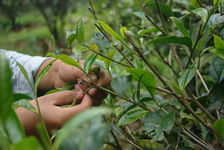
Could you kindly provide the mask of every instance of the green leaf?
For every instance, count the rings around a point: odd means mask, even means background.
[[[181,19],[174,17],[170,17],[170,18],[176,26],[177,28],[184,36],[189,37],[190,37],[189,33],[185,27],[184,24]]]
[[[39,83],[43,77],[47,74],[50,69],[55,61],[57,60],[55,59],[49,63],[46,67],[44,67],[36,78],[35,83],[35,91],[36,93]]]
[[[142,83],[150,94],[154,94],[155,93],[156,85],[156,80],[152,73],[146,70],[141,69],[137,68],[128,68],[127,71],[132,75],[134,80],[139,81],[142,75],[144,74],[144,76],[142,78]]]
[[[72,33],[74,34],[69,35],[67,39],[67,44],[69,45],[73,44],[72,43],[76,38],[76,34]]]
[[[76,37],[77,39],[80,44],[84,44],[84,27],[81,19],[80,19],[77,26],[76,31]]]
[[[127,32],[127,28],[125,27],[121,27],[120,30],[121,35],[124,37],[126,37],[126,35],[125,35]]]
[[[218,119],[220,120],[216,120],[213,124],[214,125],[212,125],[215,130],[224,137],[224,119]],[[220,140],[218,136],[216,134],[215,136],[217,140]]]
[[[160,121],[159,126],[159,130],[167,132],[169,132],[172,128],[174,124],[175,116],[175,112],[173,111],[171,112],[167,115],[163,116],[163,117]]]
[[[216,49],[219,49],[224,51],[224,40],[222,40],[222,38],[216,35],[213,35],[214,39],[214,44]]]
[[[10,143],[9,139],[6,132],[4,131],[2,122],[1,121],[0,119],[0,140],[1,138],[0,143],[0,148],[2,148],[4,150],[5,149],[9,149]]]
[[[103,28],[104,29],[110,34],[120,41],[123,41],[122,37],[118,34],[108,25],[102,21],[97,21]]]
[[[148,112],[142,109],[133,109],[127,112],[119,119],[118,126],[128,125],[128,124],[132,123],[141,117]]]
[[[187,69],[181,72],[180,73],[178,79],[178,84],[181,89],[181,90],[185,90],[184,89],[194,76],[196,72],[197,68],[197,66],[198,65],[194,64],[192,65]]]
[[[200,6],[197,1],[198,0],[189,0],[191,1],[191,5],[195,8],[196,8]]]
[[[208,17],[208,13],[206,9],[204,8],[196,8],[198,9],[194,9],[192,12],[197,15],[201,17],[203,23],[205,23]]]
[[[213,6],[215,6],[215,5],[220,3],[222,0],[213,0]]]
[[[218,82],[222,80],[224,77],[224,60],[219,57],[215,57],[212,62],[212,66],[215,71],[217,78]]]
[[[54,37],[53,34],[50,38],[50,46],[52,51],[54,52],[56,50],[56,46]]]
[[[111,85],[112,89],[119,95],[122,96],[127,90],[130,86],[131,85],[132,77],[129,75],[130,76],[126,75],[128,76],[122,76],[114,78],[113,79]]]
[[[147,132],[148,133],[156,129],[157,128],[162,116],[161,112],[159,111],[155,112],[150,112],[145,115],[143,119],[143,130]]]
[[[206,30],[203,32],[206,32],[213,27],[215,27],[215,26],[220,24],[224,22],[224,15],[220,14],[222,13],[218,13],[216,14],[215,14],[210,17],[206,26]]]
[[[93,55],[89,55],[85,60],[84,65],[84,70],[87,74],[91,68],[97,57],[97,54],[91,54]]]
[[[11,149],[14,150],[32,150],[30,149],[35,150],[42,150],[42,148],[39,143],[37,139],[35,137],[31,136],[26,138],[25,138],[21,141],[18,143],[11,146]]]
[[[185,45],[190,48],[192,47],[192,42],[190,38],[186,37],[179,37],[171,36],[169,37],[160,37],[156,39],[150,41],[148,44],[161,43],[170,43],[181,44]]]
[[[55,148],[59,148],[58,147],[61,143],[70,133],[74,131],[81,125],[86,122],[95,117],[100,116],[104,114],[107,114],[111,112],[109,108],[102,107],[98,107],[96,108],[92,108],[80,113],[72,118],[59,130],[56,141],[55,140],[54,146]]]
[[[151,28],[143,30],[139,30],[138,35],[141,36],[148,36],[148,33],[154,32],[158,31],[158,29],[154,27]]]
[[[12,86],[11,79],[12,74],[9,66],[8,61],[4,54],[0,52],[0,85],[0,97],[1,95],[0,102],[0,120],[4,121],[7,117],[7,115],[10,109],[11,105],[13,102]]]
[[[23,99],[18,101],[17,101],[13,103],[13,106],[16,108],[22,107],[33,112],[36,112],[34,107],[32,107],[34,106],[29,103],[29,100]]]
[[[161,11],[163,14],[168,16],[169,17],[174,15],[174,13],[173,13],[171,8],[165,4],[163,3],[159,3],[159,7]],[[151,8],[154,7],[152,8],[156,8],[156,4],[154,1],[153,3],[149,3],[145,6],[147,6]]]
[[[109,126],[103,122],[101,118],[97,117],[90,120],[90,123],[87,124],[87,123],[83,125],[80,129],[74,132],[70,133],[70,134],[62,143],[59,148],[59,150],[74,150],[74,148],[77,150],[101,150],[104,143],[105,137],[106,139],[108,134],[109,128]]]
[[[34,99],[29,96],[25,94],[21,93],[14,93],[13,95],[14,101],[19,101],[17,100],[25,99],[29,100]]]
[[[79,63],[72,58],[68,56],[60,54],[61,55],[56,55],[56,56],[51,53],[48,53],[47,56],[49,57],[53,57],[60,60],[65,63],[69,65],[74,66],[80,68],[80,67]]]
[[[12,143],[17,143],[22,140],[25,136],[23,128],[16,114],[12,108],[10,108],[8,116],[5,123],[5,128],[9,138]]]
[[[47,95],[52,94],[60,91],[64,91],[61,89],[53,89],[44,94]]]
[[[34,88],[30,80],[29,79],[28,74],[24,67],[18,62],[16,62],[20,69],[20,70],[23,74],[29,84],[32,89],[34,89]],[[34,91],[33,90],[33,92],[34,92]]]

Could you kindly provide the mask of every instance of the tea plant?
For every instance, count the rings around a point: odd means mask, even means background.
[[[34,137],[25,137],[21,127],[11,105],[23,107],[35,111],[26,101],[13,102],[26,96],[19,94],[12,94],[10,83],[10,71],[5,58],[1,55],[1,80],[0,84],[1,88],[1,120],[0,145],[3,149],[15,149],[21,146],[28,147],[28,142],[33,142],[37,149],[43,147],[47,149],[80,149],[196,149],[207,149],[211,150],[223,148],[224,125],[223,114],[224,95],[222,91],[224,84],[224,44],[223,11],[224,1],[220,0],[208,1],[193,0],[189,1],[171,0],[160,0],[117,1],[116,5],[113,1],[93,1],[89,0],[90,6],[89,10],[93,15],[98,32],[93,32],[93,41],[85,41],[85,28],[81,19],[78,22],[74,33],[68,36],[67,42],[69,47],[76,59],[59,53],[53,47],[54,53],[47,56],[59,59],[65,63],[79,68],[91,79],[88,73],[91,69],[97,74],[97,69],[92,67],[93,64],[109,72],[112,78],[111,87],[100,87],[95,84],[87,84],[91,87],[96,87],[109,93],[103,104],[112,110],[111,114],[100,117],[94,118],[110,112],[108,108],[94,108],[86,111],[72,118],[59,130],[54,133],[52,138],[48,135],[39,110],[35,113],[40,117],[41,123],[40,129],[41,137],[41,145]],[[37,99],[37,87],[40,80],[48,71],[53,62],[45,68],[37,79],[33,90]],[[107,23],[101,19],[102,7],[111,9],[111,16],[107,18],[109,23]],[[86,52],[91,54],[86,57],[84,67],[80,66],[79,61]],[[65,88],[50,90],[47,94],[66,89]],[[18,134],[12,137],[11,127]],[[25,76],[27,72],[18,64]],[[115,17],[116,20],[110,19]]]

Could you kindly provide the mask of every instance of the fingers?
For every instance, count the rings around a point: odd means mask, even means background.
[[[63,120],[64,118],[63,122],[65,122],[70,118],[75,115],[91,107],[92,105],[92,101],[91,97],[87,94],[85,94],[83,98],[81,103],[78,105],[72,106],[74,107],[64,108],[60,108],[63,110],[60,112],[64,113],[62,114],[63,116]]]
[[[60,106],[64,105],[71,104],[76,97],[77,100],[81,100],[83,97],[83,93],[80,91],[70,91],[66,90],[68,91],[62,91],[47,95],[44,96],[39,98],[40,101],[47,101],[53,105]]]

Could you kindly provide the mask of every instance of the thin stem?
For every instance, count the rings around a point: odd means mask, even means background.
[[[162,22],[163,27],[165,31],[165,33],[167,33],[167,29],[165,24],[163,16],[161,12],[158,0],[155,0],[157,9],[160,17],[161,22]]]
[[[148,21],[154,25],[163,35],[168,35],[158,26],[157,25],[150,17],[149,17],[144,5],[142,4],[141,0],[138,0],[141,7],[142,7],[144,14]]]
[[[196,70],[197,74],[202,82],[203,85],[207,93],[209,93],[210,92],[207,86],[207,85],[204,80],[199,70],[197,68],[197,72]]]

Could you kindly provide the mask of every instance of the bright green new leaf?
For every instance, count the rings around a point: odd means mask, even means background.
[[[32,150],[30,149],[35,150],[41,150],[43,149],[36,138],[32,136],[25,138],[21,141],[18,143],[11,146],[11,150]]]
[[[142,79],[142,83],[150,94],[154,94],[155,93],[156,85],[156,80],[153,74],[150,72],[149,71],[137,68],[128,68],[127,71],[132,75],[134,80],[139,81],[142,75],[143,75]]]
[[[127,28],[125,27],[121,27],[120,30],[121,35],[124,37],[126,37],[126,35],[125,35],[127,32]]]
[[[206,9],[204,8],[196,8],[198,9],[194,9],[192,12],[197,15],[200,16],[203,22],[204,23],[205,23],[208,17],[208,13]]]
[[[198,65],[194,64],[192,65],[187,69],[181,72],[180,73],[179,77],[178,78],[178,84],[181,89],[181,90],[185,90],[184,89],[194,76],[196,72],[197,68],[197,66]]]
[[[16,62],[20,69],[20,70],[23,74],[29,84],[32,89],[34,89],[34,88],[28,76],[28,74],[24,67],[18,62]]]
[[[60,55],[56,55],[56,56],[51,53],[48,53],[47,56],[49,57],[53,57],[60,60],[65,63],[69,65],[74,66],[80,68],[80,66],[78,62],[72,58],[68,56],[61,54]]]
[[[184,36],[189,37],[190,37],[189,33],[185,27],[184,24],[181,19],[174,17],[170,17],[170,18],[176,26],[177,28]]]
[[[153,27],[152,28],[141,30],[138,32],[138,35],[141,36],[147,36],[148,34],[149,33],[159,31],[157,28]]]
[[[76,38],[76,34],[72,33],[74,34],[69,35],[67,39],[67,44],[69,45],[73,44],[72,43]]]
[[[129,76],[125,76],[117,77],[112,80],[111,86],[116,93],[121,96],[125,93],[130,86],[131,84],[132,78],[129,74]]]
[[[150,41],[148,44],[161,43],[170,43],[181,44],[185,45],[190,48],[192,47],[192,42],[190,38],[186,37],[179,37],[171,36],[169,37],[160,37],[156,39]]]
[[[118,126],[128,125],[128,124],[132,123],[141,117],[148,112],[142,109],[133,109],[127,112],[119,119]]]
[[[54,37],[53,34],[50,38],[50,46],[52,51],[55,51],[56,50],[56,46]]]
[[[4,54],[0,52],[0,85],[0,97],[1,95],[0,102],[0,120],[3,120],[3,123],[6,118],[12,103],[13,103],[13,98],[12,89],[11,78],[12,74],[9,66],[8,61]]]
[[[85,60],[84,65],[84,70],[87,74],[91,68],[97,57],[97,54],[91,54],[93,55],[89,55]]]
[[[224,40],[220,39],[222,38],[216,35],[213,35],[214,39],[214,44],[216,49],[220,49],[224,51]]]
[[[216,120],[213,124],[214,125],[212,125],[215,130],[221,135],[224,137],[224,119],[218,119],[220,120]],[[218,136],[216,134],[215,136],[217,140],[220,140]]]
[[[85,35],[84,31],[84,27],[81,19],[80,19],[77,26],[76,31],[76,37],[78,41],[80,44],[84,44],[84,33]]]
[[[167,5],[163,3],[159,3],[159,7],[161,11],[163,14],[169,16],[167,17],[173,16],[173,13],[171,8]],[[147,6],[151,8],[156,8],[156,3],[154,2],[153,3],[149,3],[145,6]]]
[[[191,1],[191,5],[195,8],[196,8],[200,6],[197,1],[198,0],[189,0]]]
[[[49,91],[44,95],[47,95],[55,93],[60,91],[64,91],[61,89],[53,89]]]
[[[103,28],[104,29],[110,34],[120,41],[122,41],[123,43],[123,41],[122,37],[118,34],[108,25],[102,21],[98,21],[98,22]]]
[[[220,3],[222,0],[213,0],[213,4],[215,7],[215,5]]]
[[[49,63],[46,67],[42,69],[38,76],[36,77],[35,84],[35,92],[37,92],[37,90],[39,83],[43,77],[47,74],[50,69],[55,61],[57,60],[55,59]]]
[[[18,101],[17,101],[13,103],[13,106],[16,108],[22,107],[33,112],[36,112],[34,107],[32,107],[34,106],[29,103],[29,100],[23,99]]]
[[[76,130],[79,126],[93,118],[100,116],[104,115],[102,114],[107,114],[111,112],[112,111],[108,108],[102,107],[98,107],[96,108],[92,108],[80,113],[72,118],[59,130],[56,141],[55,140],[54,147],[57,148],[58,148],[62,141],[72,132]]]

